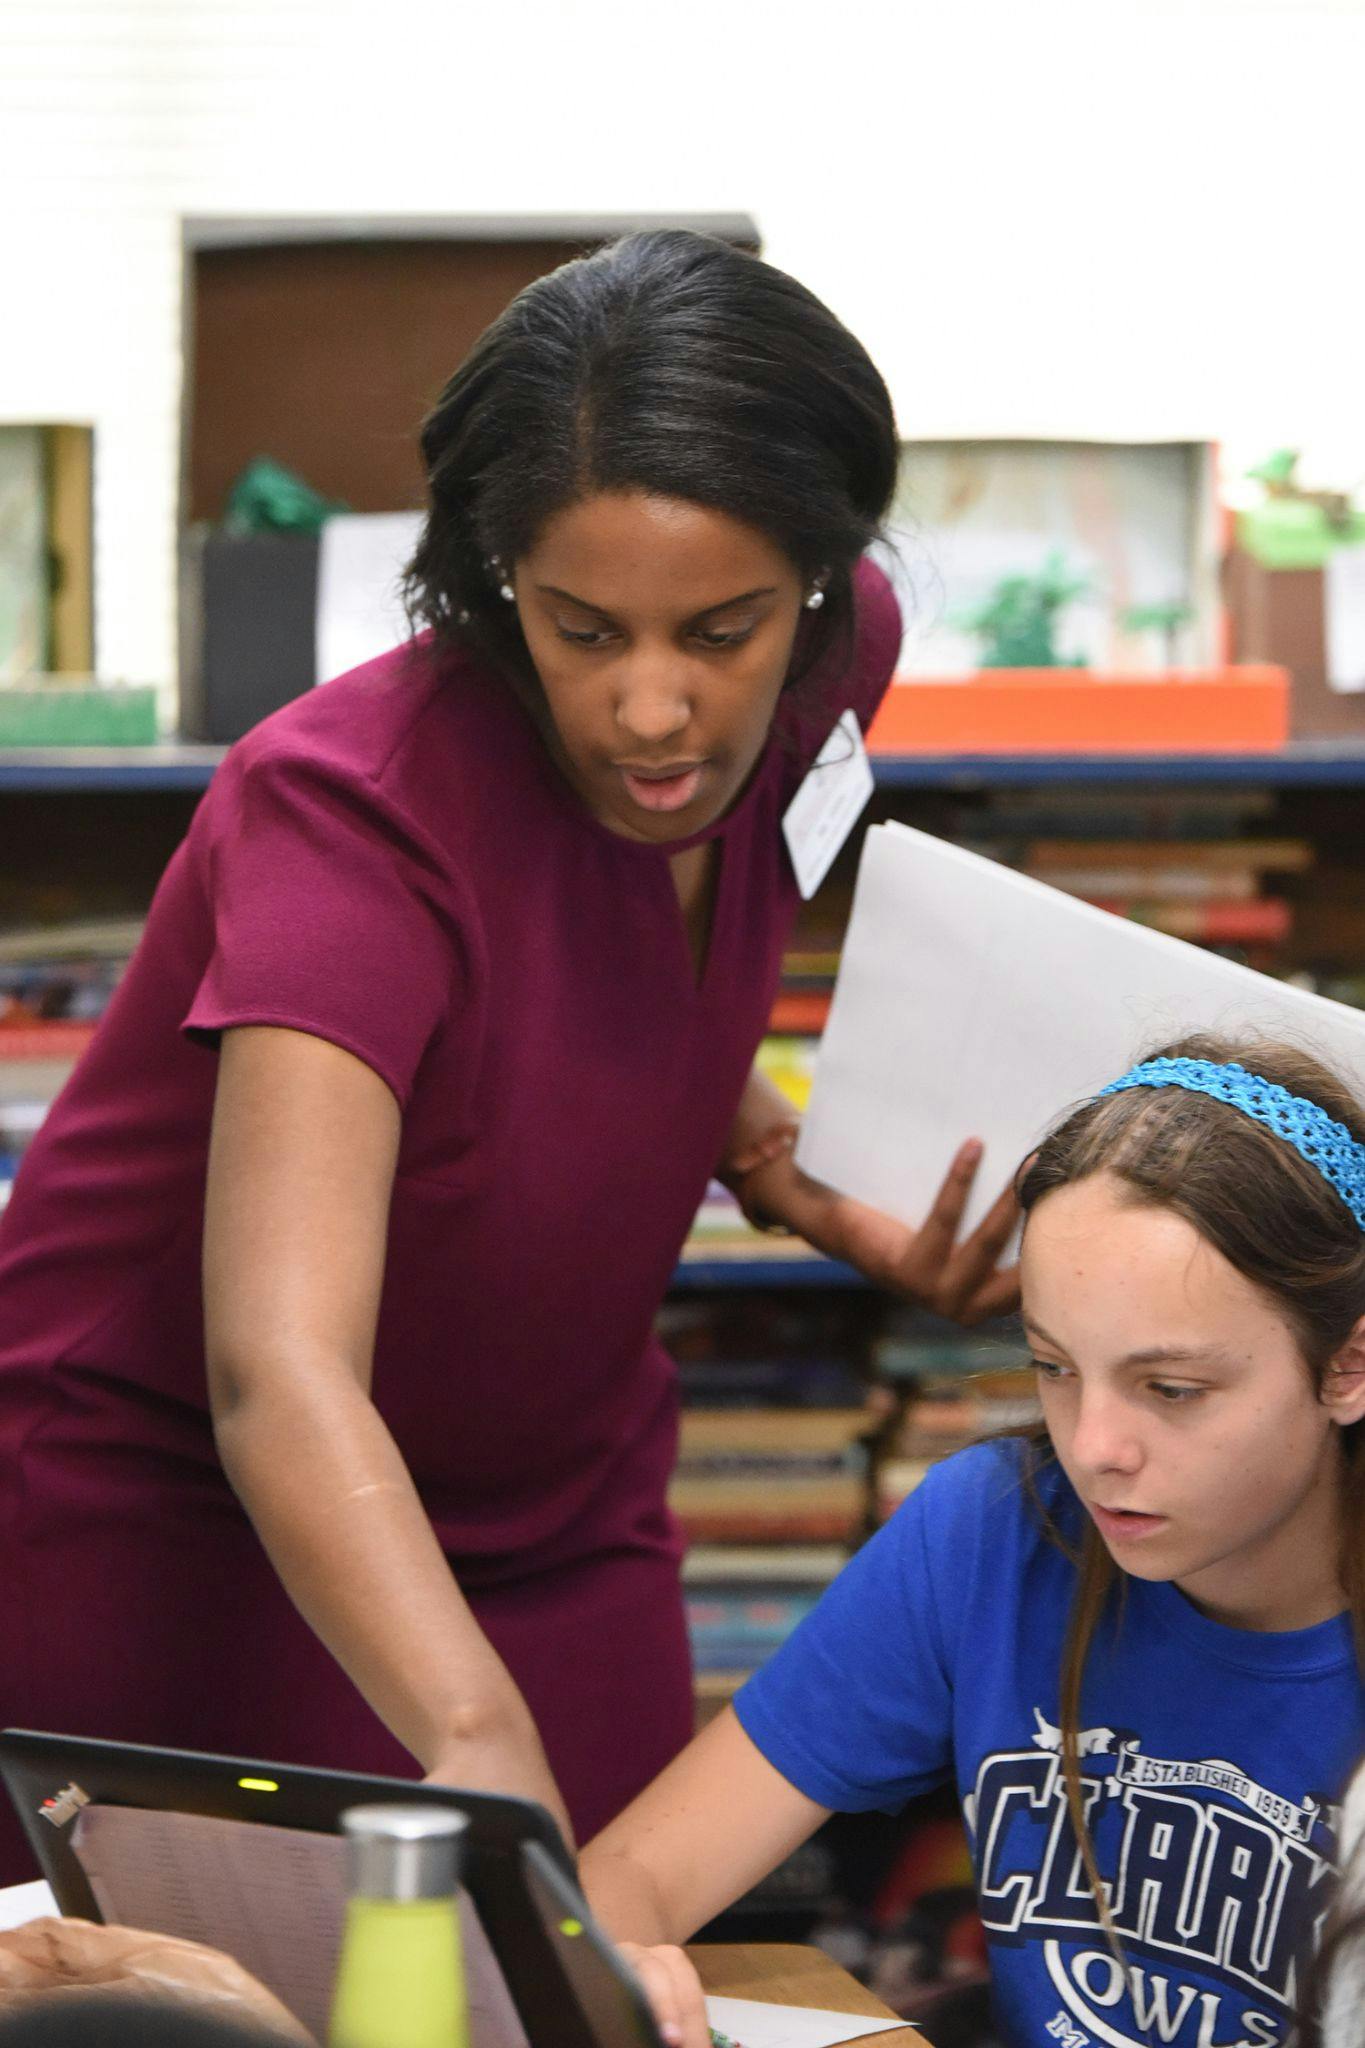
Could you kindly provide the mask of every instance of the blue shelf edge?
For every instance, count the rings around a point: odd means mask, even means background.
[[[1359,741],[1301,740],[1276,753],[1238,754],[1051,755],[989,754],[921,756],[873,755],[871,763],[878,788],[933,790],[964,793],[980,789],[1058,785],[1180,785],[1365,786],[1365,736]],[[169,740],[156,747],[0,749],[0,792],[108,790],[192,790],[205,788],[227,749]]]
[[[170,741],[151,747],[102,747],[0,748],[0,792],[81,791],[203,790],[227,751],[224,747]]]
[[[735,1287],[825,1287],[860,1289],[869,1286],[863,1275],[848,1265],[813,1254],[805,1258],[686,1259],[676,1267],[669,1291]]]
[[[1103,785],[1365,786],[1365,732],[1359,742],[1300,740],[1275,753],[1130,754],[871,756],[876,786],[886,789],[922,789],[970,792],[978,789],[1059,785]]]

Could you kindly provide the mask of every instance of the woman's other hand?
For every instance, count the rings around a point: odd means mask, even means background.
[[[649,1947],[630,1942],[618,1943],[620,1953],[639,1978],[665,2041],[673,2048],[710,2048],[710,2034],[703,1991],[696,1971],[682,1948],[670,1945]]]
[[[959,1240],[961,1220],[979,1167],[982,1147],[973,1139],[959,1149],[919,1230],[830,1188],[800,1171],[788,1149],[750,1169],[738,1182],[735,1190],[745,1210],[779,1221],[821,1251],[856,1267],[874,1282],[966,1327],[1013,1310],[1018,1300],[1017,1270],[998,1263],[1020,1219],[1012,1187],[1005,1189],[973,1232]]]
[[[550,1768],[535,1723],[521,1696],[510,1689],[486,1721],[472,1720],[442,1743],[423,1781],[459,1790],[486,1791],[534,1800],[546,1809],[558,1828],[571,1855],[577,1850],[568,1812]]]

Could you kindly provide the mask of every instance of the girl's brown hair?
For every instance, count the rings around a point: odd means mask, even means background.
[[[1020,1171],[1016,1189],[1025,1218],[1047,1194],[1103,1171],[1119,1181],[1132,1205],[1164,1208],[1184,1218],[1262,1293],[1291,1328],[1315,1391],[1323,1392],[1332,1360],[1365,1310],[1365,1233],[1335,1188],[1291,1144],[1235,1107],[1203,1094],[1171,1086],[1130,1090],[1093,1099],[1067,1116]],[[1115,1937],[1085,1817],[1078,1748],[1084,1668],[1093,1633],[1122,1580],[1094,1526],[1086,1523],[1062,1659],[1059,1718],[1067,1806],[1099,1912],[1112,1944]],[[1288,1043],[1193,1034],[1147,1057],[1234,1063],[1318,1105],[1365,1145],[1365,1112],[1346,1085],[1313,1057]],[[1342,1427],[1343,1509],[1338,1569],[1352,1620],[1358,1661],[1365,1676],[1365,1421]],[[1050,1455],[1045,1433],[1038,1433],[1038,1454]]]

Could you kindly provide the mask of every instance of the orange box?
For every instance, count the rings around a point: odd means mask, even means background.
[[[1283,667],[1269,664],[1241,664],[1222,669],[1170,671],[1157,675],[1102,673],[1082,669],[986,670],[959,680],[895,680],[868,734],[869,751],[882,754],[995,753],[1249,753],[1282,749],[1289,735],[1289,675]]]

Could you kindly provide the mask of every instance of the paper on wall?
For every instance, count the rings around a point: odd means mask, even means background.
[[[409,637],[399,593],[400,579],[419,536],[423,517],[417,513],[380,514],[339,514],[328,518],[321,527],[315,609],[315,681],[323,682],[391,650]]]
[[[907,2025],[903,2020],[871,2018],[865,2015],[800,2008],[722,1996],[707,1996],[706,2005],[710,2028],[729,2036],[738,2048],[836,2048],[836,2044],[855,2042]]]
[[[1324,570],[1324,607],[1328,681],[1332,690],[1343,693],[1365,693],[1365,544],[1336,546],[1330,551]]]
[[[963,1221],[972,1228],[1055,1118],[1161,1044],[1196,1029],[1277,1036],[1321,1055],[1365,1096],[1365,1015],[1101,910],[982,857],[895,822],[868,831],[835,993],[797,1152],[803,1170],[914,1225],[922,1220],[959,1144],[971,1135],[983,1139],[986,1153]]]

